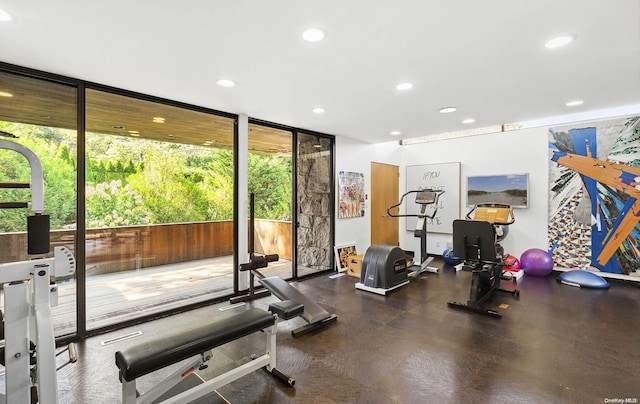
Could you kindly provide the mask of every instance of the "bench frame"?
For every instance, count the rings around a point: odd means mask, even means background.
[[[213,392],[219,388],[261,368],[265,370],[285,383],[290,387],[294,386],[296,380],[276,369],[276,340],[278,320],[286,320],[301,314],[305,306],[291,301],[283,301],[269,305],[269,311],[273,313],[274,321],[265,327],[256,328],[254,332],[263,331],[266,336],[266,347],[265,352],[262,356],[252,355],[251,360],[214,378],[167,399],[161,402],[166,404],[191,402]],[[216,345],[201,353],[190,357],[186,361],[152,388],[142,393],[137,392],[136,379],[127,381],[121,372],[120,377],[122,385],[122,404],[146,404],[156,401],[188,375],[197,370],[205,368],[207,363],[213,356],[213,349],[240,338],[236,338]],[[168,364],[164,367],[172,365]]]
[[[276,365],[276,324],[264,329],[266,336],[266,351],[263,355],[188,390],[172,397],[161,403],[181,403],[190,402],[202,397],[225,385],[259,369],[265,366],[267,371],[274,372]],[[196,355],[165,378],[151,389],[141,394],[137,398],[136,380],[128,381],[122,379],[122,390],[123,404],[135,404],[152,403],[181,381],[186,376],[203,366],[213,355],[212,349],[201,354]]]

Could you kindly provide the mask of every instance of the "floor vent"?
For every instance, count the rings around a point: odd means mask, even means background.
[[[116,337],[106,340],[101,342],[101,345],[104,346],[112,344],[118,342],[129,339],[134,338],[143,334],[142,331],[138,331]]]

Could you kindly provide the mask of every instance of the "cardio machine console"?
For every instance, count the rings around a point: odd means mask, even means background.
[[[485,204],[483,205],[476,205],[474,209],[475,213],[473,220],[486,221],[493,224],[511,224],[513,221],[513,215],[511,206],[507,205],[497,204]]]
[[[426,205],[435,203],[437,195],[436,191],[430,190],[422,190],[416,193],[415,203],[422,205]]]

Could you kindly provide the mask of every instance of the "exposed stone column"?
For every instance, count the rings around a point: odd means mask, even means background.
[[[331,194],[331,154],[326,143],[330,142],[326,139],[321,139],[323,145],[322,149],[315,148],[316,139],[308,136],[301,136],[299,145],[298,162],[298,176],[297,180],[299,205],[298,220],[298,263],[303,266],[318,270],[329,269],[332,255],[330,212],[332,205],[330,198]]]

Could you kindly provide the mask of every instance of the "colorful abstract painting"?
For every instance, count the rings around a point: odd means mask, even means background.
[[[338,175],[339,207],[338,219],[351,218],[364,216],[365,206],[364,179],[364,173],[340,171]]]
[[[553,128],[549,129],[549,247],[557,266],[571,268],[596,269],[603,272],[628,275],[637,279],[640,275],[640,116],[579,125]]]

